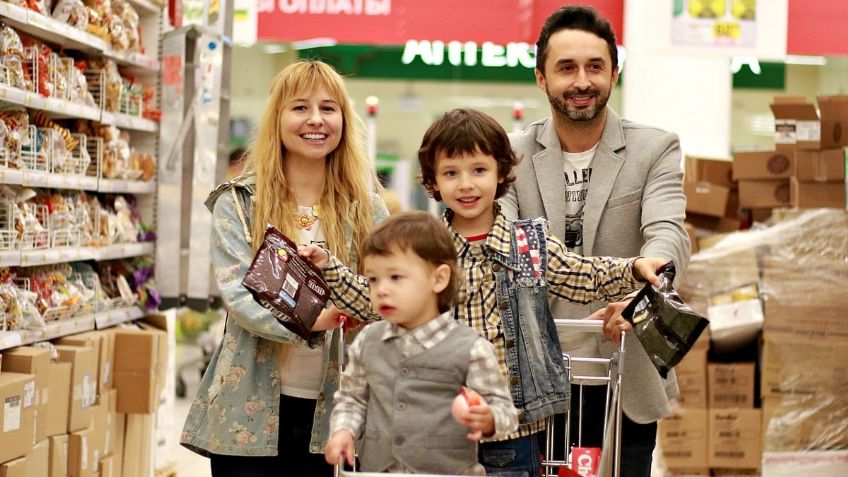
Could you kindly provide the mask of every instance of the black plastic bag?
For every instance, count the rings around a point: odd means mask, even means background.
[[[263,240],[242,283],[252,294],[257,303],[269,310],[281,324],[307,341],[312,327],[323,309],[330,295],[329,288],[318,268],[298,255],[296,245],[276,228],[268,224]]]
[[[660,285],[656,288],[648,282],[643,288],[622,312],[622,316],[633,326],[634,332],[661,376],[666,379],[669,370],[678,364],[689,351],[709,322],[706,318],[696,313],[682,301],[672,285],[675,274],[675,266],[670,262],[659,271]]]

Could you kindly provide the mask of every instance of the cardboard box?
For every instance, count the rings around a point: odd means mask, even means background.
[[[839,95],[829,96],[819,95],[817,99],[820,107],[821,117],[820,149],[826,149],[836,148],[848,145],[848,95]]]
[[[28,374],[5,372],[0,372],[0,462],[4,462],[24,456],[33,448],[35,397],[35,376]]]
[[[688,408],[698,408],[702,409],[707,407],[707,351],[703,349],[692,349],[675,368],[679,389],[679,394],[676,400],[680,406]]]
[[[50,445],[48,439],[44,439],[34,446],[32,450],[27,456],[27,473],[28,477],[49,477],[49,467]]]
[[[47,348],[24,346],[5,351],[6,357],[2,364],[2,370],[12,372],[35,375],[35,400],[34,419],[35,427],[34,444],[43,440],[47,437],[47,430],[49,406],[48,407],[49,393],[48,386],[50,379],[50,352]]]
[[[121,477],[114,473],[114,457],[111,455],[101,457],[100,461],[99,472],[99,477]]]
[[[718,217],[723,217],[726,215],[730,189],[724,186],[712,184],[707,182],[700,182],[684,181],[684,191],[687,200],[686,205],[686,209],[687,213],[696,213],[709,216]]]
[[[710,469],[705,467],[706,468],[696,468],[682,469],[670,468],[665,470],[664,477],[683,477],[706,476],[710,476]]]
[[[820,392],[813,397],[799,394],[789,394],[782,396],[769,396],[762,400],[763,426],[763,451],[793,452],[798,451],[808,452],[818,449],[848,449],[848,432],[845,432],[845,409],[848,409],[848,398],[843,394],[825,394]]]
[[[752,181],[744,180],[739,182],[739,194],[740,206],[743,208],[757,208],[780,207],[790,205],[791,201],[789,180],[772,180]]]
[[[800,476],[831,477],[843,477],[848,475],[848,450],[816,451],[805,451],[796,452],[764,452],[762,462],[762,475],[766,477],[796,477]]]
[[[828,207],[837,208],[844,208],[846,204],[845,191],[845,186],[839,182],[800,182],[793,177],[790,181],[790,191],[792,206],[800,208],[824,208]]]
[[[843,148],[818,151],[796,150],[794,154],[794,177],[801,182],[843,182],[845,177],[845,152]]]
[[[848,346],[843,342],[827,342],[814,339],[782,338],[778,340],[771,339],[764,342],[761,365],[761,394],[763,398],[774,396],[788,396],[797,395],[820,399],[830,399],[845,387],[845,376],[848,376]]]
[[[99,397],[102,392],[111,387],[111,375],[113,355],[113,334],[108,331],[91,331],[60,338],[56,343],[58,344],[83,347],[88,347],[94,349],[98,358],[97,363],[97,396]]]
[[[123,477],[123,449],[125,437],[126,419],[126,414],[117,413],[113,421],[112,434],[112,454],[114,457],[113,463],[114,471],[116,477]]]
[[[48,397],[45,401],[49,402],[50,409],[47,416],[46,433],[47,436],[61,435],[67,434],[71,396],[72,363],[67,363],[59,362],[50,364],[50,381],[47,388],[48,392]]]
[[[21,457],[14,460],[0,464],[0,477],[29,477],[28,470],[28,461],[27,457]]]
[[[719,185],[731,189],[737,187],[732,174],[732,159],[726,158],[711,158],[692,156],[687,155],[685,158],[685,165],[686,179],[695,182],[707,182],[715,185]]]
[[[743,180],[771,180],[785,178],[789,178],[792,174],[794,170],[792,153],[787,153],[776,151],[752,151],[748,152],[735,152],[732,165],[733,179],[738,181]]]
[[[165,346],[165,333],[160,331],[124,329],[115,331],[115,349],[113,379],[115,388],[118,392],[117,403],[117,411],[123,413],[152,413],[158,405],[159,387],[159,377],[160,347]]]
[[[761,447],[761,413],[759,409],[709,409],[709,449],[708,462],[710,467],[751,469],[760,467]]]
[[[698,468],[707,467],[707,411],[703,409],[678,409],[670,416],[658,422],[658,433],[661,452],[668,467],[685,468]]]
[[[740,408],[745,409],[754,407],[754,381],[755,367],[754,363],[742,363],[720,364],[712,363],[707,366],[708,372],[708,385],[709,405],[710,409],[729,408]]]
[[[68,437],[68,477],[94,477],[99,465],[99,455],[96,450],[96,446],[92,444],[93,428],[88,428],[70,433]]]
[[[72,363],[72,376],[68,423],[68,432],[78,431],[90,427],[93,416],[91,408],[96,401],[97,356],[93,348],[59,345],[55,347],[59,354],[59,361]]]
[[[123,450],[123,477],[145,477],[151,474],[153,469],[150,468],[153,443],[152,435],[154,418],[154,414],[126,414],[125,436]]]
[[[821,123],[815,106],[807,101],[803,96],[777,96],[771,106],[775,119],[775,143],[777,151],[786,151],[790,152],[796,149],[819,149],[821,145]]]
[[[49,439],[50,444],[49,461],[49,472],[50,477],[64,477],[68,475],[68,434],[52,436]]]
[[[738,231],[741,225],[741,220],[724,217],[714,217],[691,213],[687,213],[686,220],[696,227],[696,229],[706,230],[712,232],[722,233]],[[698,241],[703,240],[703,238]]]

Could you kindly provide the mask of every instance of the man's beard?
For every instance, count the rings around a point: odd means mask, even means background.
[[[605,108],[609,99],[610,91],[601,91],[589,88],[581,91],[571,91],[564,93],[562,97],[552,96],[546,88],[546,93],[550,103],[558,115],[562,118],[566,118],[572,121],[581,122],[591,121],[598,117]],[[570,97],[590,94],[596,97],[596,105],[591,108],[577,109],[569,106],[566,102]]]

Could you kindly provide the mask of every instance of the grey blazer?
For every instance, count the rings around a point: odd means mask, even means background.
[[[583,247],[585,256],[641,256],[665,257],[674,261],[680,278],[686,270],[691,252],[689,238],[683,226],[686,200],[682,188],[683,175],[679,142],[676,135],[659,129],[622,120],[608,107],[606,124],[592,164],[592,178],[584,210]],[[565,180],[561,147],[552,122],[550,118],[531,123],[524,131],[510,134],[511,145],[522,160],[515,169],[516,180],[500,202],[504,215],[514,218],[546,217],[550,222],[552,233],[561,239],[565,237]],[[678,394],[676,378],[673,372],[663,381],[635,337],[628,336],[623,379],[622,400],[624,412],[633,421],[639,423],[653,422],[670,413],[669,401]],[[574,333],[560,337],[563,350],[574,355],[595,356],[610,356],[616,347],[601,335]],[[580,319],[605,306],[605,302],[578,305],[561,301],[551,303],[554,317]]]

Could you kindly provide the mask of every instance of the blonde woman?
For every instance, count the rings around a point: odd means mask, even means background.
[[[332,475],[332,471],[320,453],[326,441],[333,394],[338,384],[336,340],[322,331],[336,328],[339,311],[330,307],[321,314],[308,342],[284,328],[268,311],[256,303],[241,282],[264,235],[266,224],[274,225],[300,244],[318,243],[355,268],[362,240],[376,223],[388,215],[379,195],[380,186],[364,152],[361,121],[353,112],[341,77],[330,66],[318,61],[302,61],[286,67],[275,77],[254,143],[246,159],[244,174],[218,187],[205,202],[213,214],[213,264],[223,300],[229,311],[225,334],[206,371],[184,427],[180,442],[191,450],[210,457],[213,476],[274,476]]]

